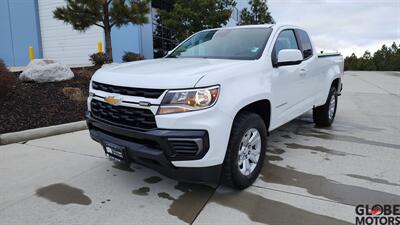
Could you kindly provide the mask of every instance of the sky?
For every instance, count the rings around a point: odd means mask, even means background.
[[[361,56],[367,50],[374,52],[379,49],[383,44],[390,45],[395,41],[400,45],[400,0],[267,0],[267,4],[274,19],[277,23],[294,25],[302,27],[309,32],[318,50],[327,50],[338,51],[347,56],[354,52],[357,56]],[[239,2],[248,2],[240,0]]]

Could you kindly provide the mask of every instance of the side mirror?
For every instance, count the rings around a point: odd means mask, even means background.
[[[300,64],[303,60],[303,56],[300,50],[296,49],[282,49],[284,50],[280,50],[278,54],[277,65],[278,67],[281,66],[295,65]]]

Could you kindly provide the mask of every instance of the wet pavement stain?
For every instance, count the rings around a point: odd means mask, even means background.
[[[308,131],[299,129],[294,132],[297,136],[298,135],[317,138],[328,140],[335,140],[339,141],[356,143],[370,145],[381,147],[391,148],[396,149],[400,149],[400,145],[396,144],[392,144],[383,142],[369,140],[352,136],[335,134],[314,130],[310,130]]]
[[[205,185],[195,184],[178,183],[174,188],[183,192],[184,193],[177,198],[172,197],[167,193],[159,193],[158,196],[165,199],[172,200],[172,203],[169,208],[168,211],[169,214],[175,216],[181,220],[187,223],[192,223],[200,211],[204,206],[207,202],[210,197],[215,191],[215,189]]]
[[[315,124],[312,117],[311,116],[307,116],[303,115],[305,116],[301,116],[295,119],[294,119],[292,123],[298,123],[311,125],[315,125]]]
[[[133,190],[132,193],[136,195],[143,196],[147,196],[149,191],[150,191],[150,188],[148,187],[141,187],[141,188]]]
[[[268,146],[266,151],[273,154],[277,154],[280,155],[284,153],[286,151],[284,150],[283,149],[272,146]]]
[[[132,167],[139,170],[143,168],[137,165],[135,165]]]
[[[162,178],[157,176],[154,176],[144,179],[145,182],[150,184],[154,184],[159,182],[162,181]]]
[[[291,139],[292,139],[292,137],[288,135],[281,135],[282,138]]]
[[[172,201],[177,200],[175,198],[171,197],[168,193],[164,192],[160,192],[162,193],[158,193],[158,195],[160,198],[167,199]]]
[[[313,146],[303,145],[295,143],[285,143],[285,144],[288,148],[295,149],[305,149],[309,150],[316,151],[333,155],[342,156],[350,155],[363,157],[365,157],[360,155],[354,154],[352,154],[341,151],[330,149],[320,146]]]
[[[373,178],[365,176],[353,174],[346,174],[347,176],[352,177],[358,179],[360,179],[372,182],[382,184],[394,186],[400,186],[400,184],[394,183],[391,182],[386,180],[377,178]]]
[[[86,205],[90,205],[92,202],[90,198],[86,195],[85,195],[83,190],[73,187],[63,183],[58,183],[43,187],[36,190],[36,195],[40,197],[44,198],[52,202],[63,205],[72,204]]]
[[[292,122],[284,126],[295,126],[303,128],[310,128],[310,125],[312,125],[313,129],[326,130],[336,131],[343,132],[357,132],[360,130],[369,131],[373,132],[385,130],[386,129],[376,127],[372,127],[361,124],[350,122],[349,121],[343,122],[337,121],[330,127],[321,127],[315,126],[311,119],[310,120],[308,116],[306,117],[301,117],[292,121]],[[286,131],[290,132],[289,129]]]
[[[282,157],[273,155],[269,155],[268,157],[267,155],[267,160],[272,161],[281,161],[284,159]]]
[[[288,165],[286,165],[286,168],[293,170],[297,169],[296,168],[292,166]]]
[[[135,170],[131,168],[130,169],[130,165],[125,163],[115,162],[112,167],[116,169],[128,172],[135,172]]]
[[[354,206],[360,204],[398,204],[400,201],[400,196],[393,194],[348,184],[343,184],[326,178],[322,176],[309,174],[273,164],[270,163],[266,160],[261,172],[262,176],[259,177],[266,182],[298,187],[301,188],[306,189],[309,194],[316,196],[321,196],[343,204]]]
[[[246,214],[251,221],[272,225],[292,224],[290,225],[309,225],[314,224],[325,225],[350,225],[351,223],[326,216],[317,214],[280,202],[268,199],[256,194],[247,191],[226,193],[217,193],[212,197],[211,201],[230,208],[236,209]]]

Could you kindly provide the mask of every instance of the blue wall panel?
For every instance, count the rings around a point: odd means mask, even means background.
[[[141,37],[142,53],[146,59],[151,59],[154,57],[153,48],[153,30],[152,23],[151,19],[150,19],[148,24],[143,24],[145,25],[141,26]]]
[[[124,51],[129,51],[137,53],[141,53],[141,43],[140,28],[141,27],[130,24],[131,25],[124,26],[120,28],[114,27],[113,28],[111,34],[112,39],[113,55],[114,62],[122,62],[122,57],[124,53]]]
[[[37,0],[1,0],[0,7],[1,18],[0,27],[1,32],[0,41],[1,50],[0,57],[4,58],[8,66],[23,66],[29,64],[29,55],[28,50],[31,45],[35,51],[35,58],[41,58],[42,56],[40,38],[40,32],[37,5]],[[4,30],[8,32],[3,32]]]
[[[138,53],[143,55],[147,59],[153,58],[153,45],[152,22],[150,17],[149,23],[141,25],[141,26],[130,24],[120,27],[121,28],[114,27],[111,34],[112,38],[113,52],[113,57],[115,62],[122,62],[122,58],[124,51],[128,51]]]
[[[3,59],[7,66],[8,65],[14,65],[14,57],[12,43],[12,39],[10,27],[9,12],[9,8],[8,1],[2,0],[0,0],[0,58]]]
[[[29,63],[29,56],[28,52],[29,46],[33,47],[35,51],[35,58],[42,58],[40,42],[40,33],[38,21],[38,14],[36,2],[35,0],[9,0],[10,8],[10,13],[13,41],[15,65],[21,66]]]

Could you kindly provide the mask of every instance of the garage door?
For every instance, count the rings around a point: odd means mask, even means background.
[[[89,63],[89,55],[97,51],[97,45],[98,41],[103,40],[103,31],[101,28],[94,26],[84,32],[74,31],[71,25],[68,25],[61,21],[53,18],[53,11],[58,7],[65,5],[65,0],[39,0],[39,13],[42,43],[43,57],[47,59],[53,59],[66,64],[85,64]]]

